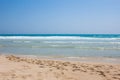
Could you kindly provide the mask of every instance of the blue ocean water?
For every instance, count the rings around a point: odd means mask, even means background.
[[[120,34],[0,34],[0,53],[3,54],[12,54],[29,55],[43,56],[47,56],[56,57],[54,56],[61,57],[110,57],[119,58],[120,56]]]

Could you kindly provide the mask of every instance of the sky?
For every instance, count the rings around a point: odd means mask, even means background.
[[[0,34],[120,34],[120,0],[0,0]]]

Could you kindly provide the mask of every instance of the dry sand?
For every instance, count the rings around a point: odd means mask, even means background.
[[[120,64],[116,64],[94,63],[86,63],[80,62],[64,61],[50,60],[44,59],[30,58],[24,57],[20,57],[12,55],[7,56],[3,55],[0,55],[0,80],[120,80]]]

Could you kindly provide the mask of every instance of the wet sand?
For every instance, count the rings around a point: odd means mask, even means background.
[[[95,63],[89,62],[90,63],[84,62],[67,61],[61,60],[53,60],[43,59],[37,58],[23,57],[12,55],[0,55],[0,80],[120,80],[120,64],[105,63],[101,63],[93,62]]]

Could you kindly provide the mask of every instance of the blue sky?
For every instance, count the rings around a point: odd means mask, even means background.
[[[50,33],[51,34],[55,33],[58,34],[62,33],[63,34],[82,34],[86,33],[86,34],[90,33],[113,34],[120,34],[120,0],[0,0],[0,34],[4,34],[9,33],[13,34],[18,33],[16,34],[23,33],[27,33],[46,34]]]

